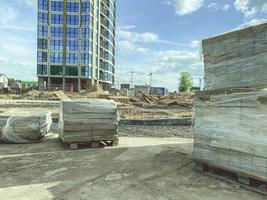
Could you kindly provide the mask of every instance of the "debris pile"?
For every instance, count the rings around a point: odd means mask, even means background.
[[[82,92],[78,95],[78,98],[98,98],[102,95],[109,95],[109,92],[108,91],[104,91],[102,87],[100,86],[102,85],[93,85],[95,86],[91,86],[89,89],[89,90]]]
[[[192,108],[194,103],[195,95],[192,93],[186,92],[183,92],[179,93],[174,93],[169,96],[164,96],[159,99],[159,103],[163,104],[172,105],[176,105],[182,107],[187,107]]]
[[[163,107],[176,106],[182,108],[192,108],[195,96],[193,93],[183,92],[181,93],[176,93],[172,94],[169,96],[160,96],[144,95],[137,97],[116,96],[112,95],[100,95],[99,98],[106,99],[110,99],[115,101],[123,105],[135,105],[139,107],[149,107],[158,106],[156,105]]]
[[[17,99],[30,100],[39,100],[52,101],[67,100],[69,99],[67,95],[62,91],[48,92],[39,91],[35,90],[32,90],[28,92],[19,96]]]

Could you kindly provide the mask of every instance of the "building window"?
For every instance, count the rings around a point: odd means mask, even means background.
[[[38,0],[38,8],[42,10],[48,10],[48,0]]]
[[[82,12],[89,13],[90,11],[90,3],[88,2],[83,2],[82,5]]]
[[[104,52],[103,55],[104,59],[109,60],[109,53],[108,52]]]
[[[55,63],[62,63],[63,61],[63,57],[62,53],[57,53],[51,52],[50,55],[50,62]]]
[[[40,62],[47,62],[47,52],[43,52],[39,51],[37,53],[37,61]]]
[[[51,27],[50,32],[51,37],[63,37],[63,28],[61,27]]]
[[[46,26],[40,26],[39,24],[38,29],[38,36],[43,37],[49,36],[48,35],[48,27]]]
[[[79,49],[79,45],[78,41],[68,40],[66,42],[66,50],[69,51],[78,51]]]
[[[68,76],[78,76],[78,67],[76,66],[66,66],[65,69],[65,75]]]
[[[67,25],[79,25],[79,16],[77,15],[67,15]]]
[[[77,64],[78,62],[78,54],[76,53],[67,53],[66,56],[66,63],[68,63]]]
[[[83,40],[85,41],[81,41],[81,51],[92,51],[92,42],[91,42],[88,40]]]
[[[38,12],[38,21],[39,23],[43,23],[47,24],[48,22],[48,15],[49,14],[45,13]]]
[[[50,40],[50,50],[63,50],[63,41],[61,40]]]
[[[113,80],[113,76],[110,74],[106,72],[100,72],[100,79],[104,81],[107,81],[112,82]]]
[[[50,75],[63,75],[63,67],[58,65],[51,65],[50,68]]]
[[[48,47],[48,43],[47,39],[38,39],[38,46],[37,44],[38,48],[39,49],[47,49]]]
[[[85,53],[81,54],[81,63],[84,64],[89,64],[90,60],[89,59],[91,55],[89,57],[89,53]]]
[[[90,16],[88,15],[82,15],[81,18],[81,24],[84,25],[89,26],[90,24]]]
[[[57,1],[51,1],[51,11],[63,11],[63,2]]]
[[[86,76],[87,77],[91,76],[91,71],[92,71],[91,67],[87,66],[82,66],[81,69],[81,76]]]
[[[67,2],[67,12],[79,12],[79,3],[77,2]]]
[[[51,17],[51,24],[63,24],[63,15],[61,14],[52,14]]]
[[[81,37],[84,38],[90,38],[90,30],[92,29],[88,28],[81,28]]]
[[[78,38],[79,36],[79,29],[77,28],[67,28],[66,31],[66,37],[69,38]]]
[[[37,74],[40,75],[47,75],[47,66],[46,65],[42,65],[38,64],[37,67]]]

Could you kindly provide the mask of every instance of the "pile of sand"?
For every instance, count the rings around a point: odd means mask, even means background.
[[[67,100],[69,99],[67,95],[62,91],[48,92],[46,90],[46,92],[34,90],[33,90],[19,96],[18,99],[29,100],[43,100],[52,101]]]

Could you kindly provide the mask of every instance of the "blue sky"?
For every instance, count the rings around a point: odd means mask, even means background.
[[[149,73],[153,73],[152,80],[153,86],[165,86],[172,90],[176,90],[178,86],[178,79],[180,71],[189,71],[195,78],[195,84],[198,84],[197,78],[203,75],[203,64],[201,60],[201,50],[200,41],[207,37],[241,27],[258,23],[264,21],[267,17],[267,0],[117,0],[117,54],[116,58],[117,64],[117,79],[116,84],[130,82],[130,72],[135,70],[134,81],[135,84],[149,84]],[[0,0],[0,73],[6,73],[11,77],[19,79],[36,80],[36,2],[33,0]]]

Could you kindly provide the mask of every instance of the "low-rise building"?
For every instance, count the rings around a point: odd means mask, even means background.
[[[121,84],[120,87],[122,89],[128,89],[129,91],[130,87],[130,84]]]
[[[164,96],[168,94],[168,89],[163,87],[151,87],[150,90],[150,95],[153,95]]]

